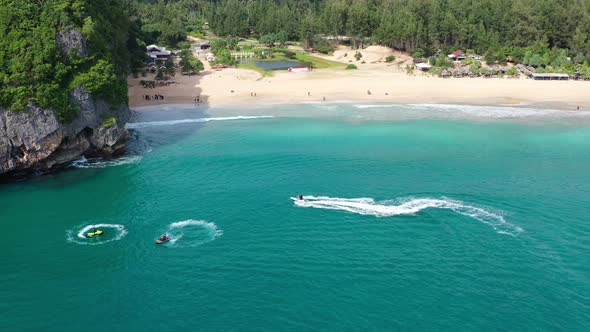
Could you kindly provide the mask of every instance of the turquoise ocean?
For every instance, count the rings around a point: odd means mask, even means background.
[[[132,136],[128,155],[115,160],[79,159],[63,171],[0,185],[0,331],[257,331],[590,331],[590,113],[537,108],[530,105],[494,106],[404,104],[309,104],[209,109],[186,106],[152,107],[135,113],[129,126]],[[100,237],[86,240],[84,234],[94,225],[106,233]],[[153,241],[164,232],[173,240],[161,246]],[[306,199],[295,202],[289,198],[301,194]]]

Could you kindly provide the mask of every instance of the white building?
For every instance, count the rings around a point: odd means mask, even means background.
[[[295,66],[288,68],[288,71],[291,72],[306,72],[310,71],[310,68],[306,66]]]
[[[415,66],[416,68],[422,71],[427,71],[431,69],[433,67],[429,64],[425,63],[419,63],[415,64]]]
[[[172,53],[171,51],[166,50],[166,48],[155,45],[150,45],[146,47],[147,51],[146,53],[150,58],[155,59],[167,59],[171,57]]]

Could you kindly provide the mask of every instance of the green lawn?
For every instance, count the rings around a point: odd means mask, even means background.
[[[342,63],[321,58],[312,55],[307,53],[300,52],[296,52],[296,59],[300,61],[312,64],[313,68],[319,68],[317,69],[326,68],[345,68],[346,65]]]

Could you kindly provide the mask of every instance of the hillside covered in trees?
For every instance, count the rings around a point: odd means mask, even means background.
[[[517,60],[524,58],[526,48],[542,55],[543,50],[557,48],[566,49],[572,58],[580,54],[586,56],[590,55],[590,0],[219,0],[215,1],[201,0],[136,0],[144,24],[144,31],[150,31],[152,40],[170,44],[181,40],[183,33],[192,32],[198,33],[205,19],[209,26],[218,36],[259,36],[282,32],[287,34],[290,40],[310,41],[315,35],[347,36],[352,38],[353,45],[376,43],[411,52],[419,48],[426,50],[426,56],[438,49],[468,48],[480,53],[492,53],[500,57],[509,54]]]
[[[352,45],[380,44],[427,56],[442,48],[442,55],[457,48],[468,49],[486,56],[486,60],[505,60],[543,66],[567,56],[575,63],[588,63],[590,54],[590,0],[213,0],[48,0],[44,1],[0,0],[0,34],[0,106],[21,111],[30,103],[55,109],[63,120],[76,114],[68,102],[68,94],[75,85],[82,85],[89,92],[114,100],[123,100],[126,96],[125,74],[142,65],[144,45],[154,43],[183,48],[186,35],[203,36],[208,29],[221,37],[262,37],[272,35],[291,40],[303,41],[305,46],[317,46],[322,40],[317,36],[348,36]],[[72,29],[80,32],[86,42],[84,56],[79,52],[61,53],[57,37],[59,33]]]
[[[137,36],[139,28],[129,10],[128,1],[118,0],[51,0],[41,1],[19,0],[0,0],[0,66],[0,106],[15,111],[24,110],[30,104],[43,108],[53,109],[62,121],[71,120],[76,114],[76,108],[70,105],[69,94],[76,86],[83,86],[87,92],[116,104],[124,102],[127,95],[126,75],[132,65],[132,54],[144,53],[137,45]]]

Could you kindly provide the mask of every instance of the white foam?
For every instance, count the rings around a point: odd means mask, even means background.
[[[472,218],[490,226],[500,234],[514,235],[523,231],[520,227],[513,225],[506,221],[502,215],[492,212],[480,207],[469,205],[457,200],[453,200],[446,198],[439,199],[433,198],[408,198],[389,201],[377,202],[371,198],[355,198],[351,199],[341,198],[335,198],[323,196],[304,196],[302,201],[294,199],[294,204],[301,207],[307,207],[334,210],[340,210],[363,215],[371,215],[377,217],[389,217],[399,215],[408,215],[415,214],[425,209],[431,208],[448,209],[465,216]]]
[[[502,119],[519,118],[544,117],[551,116],[565,117],[578,116],[590,116],[590,112],[586,111],[572,111],[552,109],[539,109],[522,107],[492,106],[461,105],[455,104],[409,104],[404,106],[416,110],[425,110],[460,114],[477,117]]]
[[[96,224],[87,225],[80,229],[74,237],[74,231],[70,230],[66,232],[68,241],[71,242],[84,245],[97,245],[119,240],[123,238],[127,233],[127,231],[123,225],[119,224],[111,224],[102,223]],[[97,228],[102,229],[104,233],[100,237],[92,238],[86,238],[86,233],[93,228]],[[111,232],[103,230],[108,229],[115,230],[116,234],[112,236]]]
[[[356,108],[361,109],[380,108],[386,108],[400,106],[400,104],[362,104],[358,105],[352,105]]]
[[[84,157],[74,161],[70,165],[71,167],[80,168],[104,168],[113,166],[117,166],[137,163],[143,159],[143,157],[138,155],[133,156],[127,156],[114,159],[110,160],[106,160],[98,158],[92,158],[88,159]]]
[[[138,129],[155,126],[167,126],[180,124],[195,123],[203,123],[213,121],[220,121],[241,120],[260,119],[269,118],[273,118],[273,116],[235,116],[231,117],[215,117],[205,118],[185,119],[164,121],[142,122],[127,123],[124,128],[131,129]]]
[[[202,220],[194,220],[190,219],[176,222],[170,224],[167,233],[170,239],[169,243],[176,244],[188,247],[197,246],[214,240],[223,234],[223,231],[217,227],[215,223]],[[207,234],[195,234],[190,232],[190,228],[195,228],[204,229]],[[178,241],[184,238],[180,243]]]
[[[352,106],[358,109],[375,109],[396,107],[407,110],[416,111],[427,111],[429,115],[444,114],[465,117],[465,116],[479,118],[505,119],[557,117],[590,117],[590,111],[559,110],[557,109],[539,109],[522,106],[530,105],[525,103],[508,105],[494,106],[471,105],[451,104],[433,104],[423,103],[421,104],[358,104]]]

